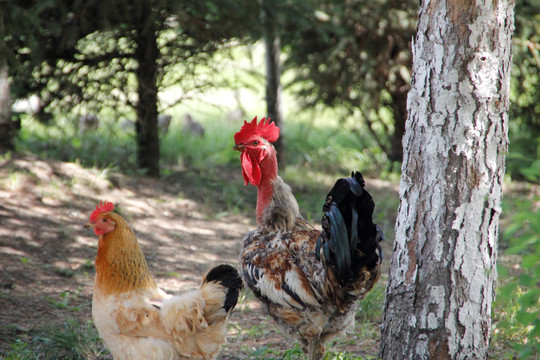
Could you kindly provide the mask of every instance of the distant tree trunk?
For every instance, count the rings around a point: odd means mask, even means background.
[[[138,23],[136,38],[137,48],[135,54],[138,64],[137,76],[138,80],[138,92],[139,100],[136,107],[137,115],[136,127],[137,139],[137,160],[139,168],[146,170],[147,175],[152,176],[159,176],[159,169],[160,151],[157,120],[157,95],[158,91],[156,82],[157,66],[157,61],[159,52],[156,41],[155,27],[150,2],[144,2],[146,8],[143,16],[143,20]]]
[[[395,234],[394,252],[390,267],[379,354],[382,359],[486,359],[491,323],[490,315],[496,276],[496,260],[498,248],[498,229],[506,152],[508,147],[508,115],[514,3],[507,0],[447,1],[421,1],[417,34],[413,46],[413,83],[408,99],[408,118],[403,142],[404,152],[400,190],[400,204]]]
[[[0,13],[0,53],[3,55],[0,55],[0,154],[3,154],[14,149],[14,140],[16,133],[15,123],[11,120],[11,104],[10,85],[8,71],[8,66],[5,55],[7,53],[6,46],[4,42],[5,30],[5,23],[4,14]]]
[[[405,125],[407,117],[406,105],[407,103],[407,95],[405,90],[403,93],[391,93],[392,99],[391,106],[393,111],[394,125],[394,132],[390,136],[390,150],[387,155],[389,160],[392,162],[401,162],[403,159],[403,149],[402,142],[405,131]]]
[[[281,41],[278,33],[275,14],[273,12],[272,3],[267,0],[259,0],[261,12],[260,19],[265,47],[266,71],[266,91],[267,113],[282,130],[279,138],[274,144],[277,150],[278,162],[283,170],[285,167],[285,143],[284,139],[285,135],[281,110],[281,85],[280,78],[281,74],[280,61]]]
[[[5,59],[0,59],[0,154],[14,150],[14,140],[18,130],[18,126],[11,118],[11,106],[10,85],[8,75],[8,68]]]

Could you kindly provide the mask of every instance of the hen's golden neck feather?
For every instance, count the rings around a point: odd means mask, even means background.
[[[95,260],[96,272],[95,287],[107,295],[120,293],[132,290],[150,288],[155,288],[156,284],[150,275],[148,267],[142,251],[132,230],[124,219],[118,215],[113,213],[106,214],[116,225],[115,229],[99,237],[98,252]]]

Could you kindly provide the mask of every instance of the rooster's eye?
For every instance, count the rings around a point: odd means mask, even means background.
[[[252,145],[256,146],[259,145],[259,141],[256,140],[252,142]]]

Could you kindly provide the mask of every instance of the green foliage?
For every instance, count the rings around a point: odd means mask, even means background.
[[[6,33],[13,34],[5,38],[5,46],[0,42],[0,50],[7,49],[12,55],[11,67],[13,99],[25,98],[32,94],[40,94],[41,108],[37,114],[42,121],[50,121],[59,111],[64,112],[75,110],[83,114],[90,113],[97,114],[105,105],[121,113],[138,104],[139,67],[137,53],[137,38],[148,35],[143,32],[151,27],[144,25],[152,23],[156,30],[156,68],[155,80],[161,92],[175,85],[181,99],[192,96],[192,91],[207,88],[213,79],[200,75],[199,65],[209,65],[216,51],[225,48],[224,44],[234,38],[237,45],[241,40],[256,34],[256,18],[245,15],[257,11],[257,3],[252,1],[213,1],[183,2],[153,1],[150,5],[145,1],[112,0],[105,3],[95,0],[80,1],[62,0],[29,0],[20,5],[11,0],[0,4],[7,12],[18,16],[6,18]],[[153,7],[148,12],[147,6]]]
[[[515,217],[516,225],[521,225],[521,228],[513,227],[508,229],[505,236],[516,236],[511,242],[511,246],[505,253],[510,254],[519,254],[521,258],[521,266],[522,272],[511,282],[500,290],[500,294],[505,300],[516,296],[516,301],[513,315],[518,331],[522,331],[524,336],[513,345],[519,350],[520,358],[525,358],[534,354],[540,355],[540,289],[538,285],[540,281],[540,208],[535,212],[524,212]],[[523,230],[522,234],[518,233]]]
[[[533,179],[535,170],[537,175],[540,170],[540,30],[540,3],[536,1],[518,0],[516,4],[515,27],[513,53],[513,62],[510,99],[510,123],[509,134],[510,142],[509,155],[507,161],[507,172],[515,179],[524,179],[538,182],[539,178]]]
[[[338,111],[327,110],[325,111],[313,111],[313,117],[309,111],[298,119],[286,123],[286,129],[285,140],[288,160],[292,163],[301,164],[308,168],[313,168],[323,172],[332,173],[349,173],[354,169],[360,169],[365,175],[374,174],[381,174],[381,169],[387,168],[387,159],[382,152],[380,147],[376,144],[370,136],[366,136],[365,127],[361,127],[352,120],[348,121],[342,120]]]
[[[67,8],[57,1],[53,0],[28,1],[14,0],[5,0],[0,3],[0,32],[3,34],[0,38],[0,58],[5,59],[9,67],[14,69],[15,74],[22,70],[22,66],[35,65],[40,61],[35,57],[29,57],[28,53],[42,53],[43,49],[43,37],[51,33],[59,33],[61,24],[57,21],[58,17],[66,16]],[[23,50],[20,54],[18,49]]]
[[[495,311],[494,316],[497,321],[496,336],[506,338],[518,352],[520,358],[531,358],[540,355],[540,289],[538,285],[540,281],[540,208],[534,210],[530,202],[529,207],[513,216],[513,223],[505,230],[504,237],[509,241],[509,248],[505,250],[505,255],[515,256],[519,261],[519,272],[511,276],[509,270],[501,266],[499,271],[502,279],[509,279],[507,283],[498,290],[498,297],[494,307]]]
[[[328,0],[323,2],[317,1],[293,2],[276,9],[281,15],[284,50],[288,55],[285,68],[294,70],[294,90],[305,107],[312,107],[317,104],[341,108],[348,112],[346,118],[354,119],[359,132],[366,131],[391,161],[400,161],[402,155],[401,142],[406,116],[406,98],[410,80],[411,64],[410,39],[415,35],[417,3],[410,1],[340,1]],[[358,124],[367,124],[366,129],[358,129]]]
[[[3,359],[8,360],[32,359],[53,360],[61,359],[65,360],[110,359],[102,344],[96,329],[92,323],[88,322],[81,324],[76,320],[72,319],[68,319],[65,323],[48,329],[47,331],[35,337],[30,341],[18,340],[10,346],[11,350],[4,354],[0,354]]]
[[[132,109],[138,102],[137,62],[134,58],[136,29],[142,17],[156,24],[158,49],[156,81],[161,95],[168,95],[158,106],[162,113],[175,103],[198,96],[211,88],[232,86],[260,88],[265,84],[248,76],[223,79],[216,76],[239,44],[255,41],[259,37],[257,1],[228,1],[168,2],[163,0],[152,2],[155,11],[144,14],[142,1],[115,0],[104,3],[97,0],[77,1],[58,0],[22,1],[9,0],[1,2],[6,36],[1,44],[0,49],[9,59],[13,99],[24,98],[33,93],[41,93],[42,108],[35,116],[44,121],[61,118],[58,112],[76,114],[95,113],[105,117],[103,108],[113,109],[114,117],[134,115]],[[345,1],[272,1],[272,10],[282,30],[283,50],[286,56],[284,79],[287,91],[294,94],[290,117],[306,112],[325,121],[327,115],[320,110],[332,106],[342,113],[335,119],[349,133],[325,139],[334,129],[316,134],[311,130],[308,145],[327,140],[327,146],[307,151],[288,141],[293,162],[340,164],[336,158],[346,158],[354,162],[356,168],[398,171],[405,114],[406,91],[409,85],[411,56],[409,42],[414,35],[417,3],[410,1],[393,2],[387,0],[346,2]],[[540,167],[540,90],[540,9],[537,1],[517,0],[516,5],[516,22],[509,136],[511,140],[507,172],[514,178],[532,179],[522,168]],[[89,154],[104,148],[101,142],[68,139],[55,144],[54,148],[66,147],[66,159],[73,148],[84,147]],[[260,56],[248,46],[242,61],[253,61]],[[341,146],[343,141],[357,144],[352,152]],[[120,166],[135,155],[125,155]],[[298,131],[304,131],[310,126],[307,121]],[[196,163],[203,157],[194,153]],[[134,153],[135,145],[125,148]],[[263,103],[259,96],[255,102]]]

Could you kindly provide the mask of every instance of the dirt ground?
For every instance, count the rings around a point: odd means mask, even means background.
[[[253,227],[253,218],[224,211],[223,207],[211,208],[213,199],[205,198],[199,190],[207,185],[192,182],[187,185],[183,181],[186,174],[181,173],[161,179],[107,173],[96,169],[86,169],[76,164],[42,160],[31,155],[15,155],[0,162],[0,350],[6,350],[17,338],[29,339],[54,324],[60,324],[71,318],[77,318],[83,323],[91,319],[91,295],[94,272],[93,262],[97,249],[97,238],[91,230],[83,227],[99,200],[111,200],[131,224],[141,244],[152,273],[161,287],[172,293],[197,286],[203,273],[211,267],[220,263],[238,264],[242,236]],[[285,337],[260,309],[259,305],[248,292],[244,291],[238,307],[231,318],[228,344],[219,359],[245,359],[256,349],[266,345],[274,349],[286,349],[292,347],[293,342]],[[355,343],[342,349],[360,355],[376,355],[376,343]],[[239,184],[243,181],[240,171],[226,176],[236,177]],[[219,196],[216,192],[205,196]]]

